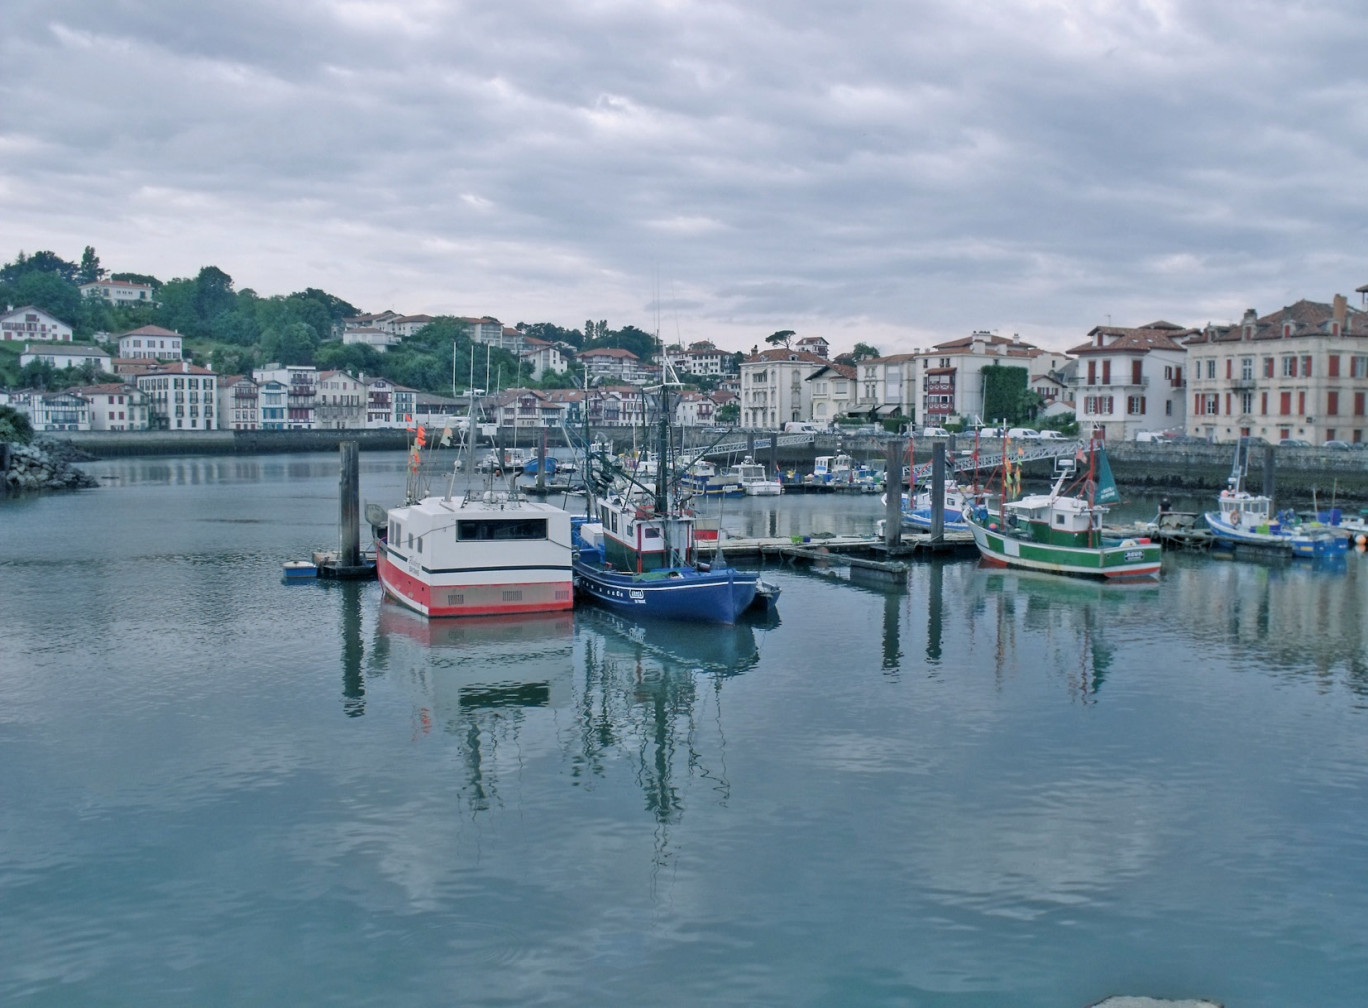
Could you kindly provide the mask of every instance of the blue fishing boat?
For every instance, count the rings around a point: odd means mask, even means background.
[[[1218,496],[1216,510],[1206,512],[1203,516],[1216,544],[1305,557],[1324,557],[1346,552],[1351,538],[1344,530],[1317,522],[1300,522],[1293,511],[1274,512],[1271,499],[1266,495],[1249,493],[1244,485],[1248,467],[1249,439],[1242,437],[1236,444],[1232,469],[1226,488]]]
[[[660,465],[656,466],[654,487],[648,487],[629,474],[613,490],[590,502],[588,515],[572,519],[574,587],[580,596],[618,611],[650,618],[726,624],[731,624],[759,598],[771,604],[777,590],[761,583],[757,573],[728,567],[719,554],[712,564],[699,557],[694,514],[671,471],[670,383],[659,387],[658,428]]]

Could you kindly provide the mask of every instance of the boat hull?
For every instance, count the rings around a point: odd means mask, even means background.
[[[400,562],[383,543],[377,546],[376,574],[386,594],[404,606],[429,617],[510,615],[568,610],[573,607],[573,575],[569,568],[544,567],[531,570],[487,570],[475,569],[435,570],[406,562]]]
[[[661,619],[731,624],[752,604],[756,594],[758,575],[729,568],[703,571],[693,568],[674,568],[637,575],[607,569],[590,560],[576,560],[574,564],[574,584],[581,596],[620,612]]]
[[[1158,544],[1138,539],[1127,539],[1097,547],[1077,547],[1019,539],[981,524],[969,517],[965,520],[984,561],[994,565],[1073,576],[1119,580],[1158,577],[1162,564],[1162,549]]]

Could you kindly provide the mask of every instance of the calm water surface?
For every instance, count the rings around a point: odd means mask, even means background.
[[[105,461],[87,467],[105,480],[97,491],[0,501],[0,1002],[18,1005],[748,1005],[1081,1006],[1113,993],[1211,997],[1232,1006],[1362,1006],[1368,985],[1368,556],[1328,569],[1170,554],[1157,586],[1116,587],[983,569],[972,559],[915,564],[905,587],[890,591],[853,582],[845,571],[769,566],[783,590],[778,620],[726,629],[628,624],[592,610],[528,621],[427,623],[381,601],[376,584],[281,584],[280,563],[336,544],[337,457],[328,455]],[[869,531],[882,513],[878,499],[799,496],[719,504],[725,526],[755,535]],[[394,504],[404,481],[400,456],[362,455],[362,499]]]

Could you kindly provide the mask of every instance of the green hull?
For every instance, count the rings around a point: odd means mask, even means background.
[[[1071,546],[1055,542],[1042,542],[1011,536],[988,528],[969,517],[967,521],[981,555],[987,562],[1012,567],[1076,576],[1100,578],[1136,578],[1157,576],[1161,567],[1162,551],[1158,544],[1131,539],[1116,541],[1106,540],[1101,547]]]

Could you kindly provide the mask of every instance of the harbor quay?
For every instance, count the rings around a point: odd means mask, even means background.
[[[60,438],[97,458],[165,455],[302,453],[337,450],[338,444],[354,440],[363,452],[404,450],[411,436],[403,429],[384,430],[68,432]],[[882,466],[893,444],[915,464],[928,460],[934,447],[946,446],[946,439],[902,439],[885,435],[819,434],[798,438],[762,431],[735,430],[720,438],[697,431],[685,431],[686,450],[716,459],[748,455],[782,475],[792,474],[785,491],[795,490],[818,456],[845,452],[859,461]],[[1368,506],[1368,451],[1262,446],[1251,451],[1249,481],[1287,503],[1305,506],[1334,500],[1341,505]],[[1108,445],[1108,455],[1117,484],[1128,489],[1201,493],[1224,489],[1230,470],[1232,447],[1225,444],[1182,444],[1119,442]],[[488,446],[535,448],[541,443],[541,430],[506,431]],[[622,453],[633,449],[633,431],[604,427],[589,432]],[[1048,479],[1053,459],[1040,458],[1024,463],[1026,478]],[[565,452],[562,431],[548,431],[548,451]],[[973,446],[962,436],[953,446],[962,462]],[[982,481],[992,476],[990,464],[977,474]]]

